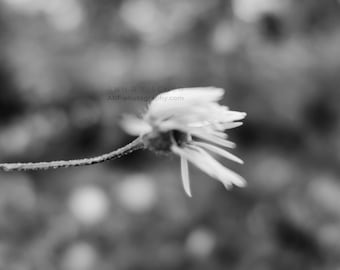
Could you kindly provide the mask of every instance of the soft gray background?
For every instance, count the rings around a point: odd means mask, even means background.
[[[84,270],[220,269],[297,269],[338,269],[340,265],[340,181],[339,176],[340,146],[339,104],[340,96],[340,2],[333,0],[208,0],[115,0],[0,0],[0,162],[43,161],[93,156],[119,147],[133,140],[118,127],[122,113],[142,113],[147,103],[143,98],[148,99],[160,92],[179,87],[214,85],[228,89],[223,103],[234,109],[249,113],[244,126],[230,132],[231,137],[239,146],[234,152],[245,160],[244,167],[225,161],[226,166],[233,168],[248,180],[248,188],[226,191],[222,185],[196,169],[191,169],[193,199],[188,198],[182,189],[178,157],[157,156],[147,151],[140,151],[118,160],[95,166],[27,173],[0,173],[0,269],[13,270],[45,269]]]

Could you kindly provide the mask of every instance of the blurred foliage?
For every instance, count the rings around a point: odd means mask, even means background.
[[[178,158],[160,157],[146,151],[137,152],[116,161],[92,167],[45,172],[0,174],[0,269],[63,269],[67,270],[110,269],[334,269],[340,268],[340,185],[339,181],[340,143],[339,107],[337,103],[340,99],[340,2],[335,0],[236,0],[232,1],[176,0],[100,0],[0,0],[0,160],[4,162],[67,159],[101,154],[123,145],[131,140],[118,126],[122,113],[141,113],[148,102],[137,97],[151,97],[163,91],[178,87],[214,85],[228,89],[224,102],[233,109],[248,112],[245,126],[230,132],[239,147],[235,152],[245,160],[245,166],[230,165],[250,182],[247,188],[228,191],[197,170],[192,169],[193,199],[187,198],[181,188]],[[122,96],[118,101],[108,98],[118,93]]]

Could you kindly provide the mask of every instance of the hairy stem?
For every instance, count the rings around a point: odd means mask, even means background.
[[[7,171],[19,171],[42,170],[62,168],[90,165],[104,162],[108,160],[119,158],[123,156],[136,150],[144,148],[144,145],[140,137],[139,137],[133,141],[125,146],[113,151],[96,157],[63,161],[65,160],[45,162],[27,163],[0,163],[0,170]]]

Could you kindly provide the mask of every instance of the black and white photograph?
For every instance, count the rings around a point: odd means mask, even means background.
[[[0,0],[0,270],[340,270],[340,0]]]

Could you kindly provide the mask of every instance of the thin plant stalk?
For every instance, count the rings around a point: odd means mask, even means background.
[[[89,158],[70,160],[65,160],[45,162],[15,163],[0,163],[0,170],[7,171],[26,171],[43,170],[63,168],[91,165],[105,162],[106,161],[119,158],[134,151],[144,148],[144,144],[139,136],[137,139],[126,145],[118,149],[108,153],[98,156]]]

